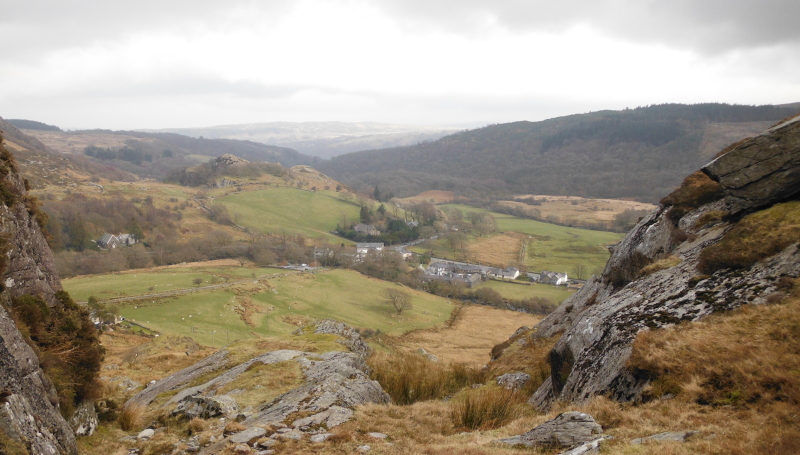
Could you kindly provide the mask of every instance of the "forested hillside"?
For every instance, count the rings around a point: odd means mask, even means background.
[[[798,109],[791,107],[702,104],[692,105],[666,104],[619,111],[604,111],[562,117],[539,122],[521,122],[493,125],[448,136],[437,141],[414,146],[359,152],[340,156],[320,165],[319,169],[359,190],[365,190],[380,184],[381,191],[406,196],[433,189],[456,191],[468,197],[501,193],[560,194],[607,198],[634,198],[645,201],[654,201],[667,194],[680,183],[683,176],[702,165],[719,150],[718,144],[736,141],[755,134],[781,119],[796,113]]]

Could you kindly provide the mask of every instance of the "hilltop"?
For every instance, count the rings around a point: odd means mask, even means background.
[[[89,130],[66,132],[40,129],[25,129],[21,132],[36,140],[50,150],[66,155],[79,156],[99,165],[110,166],[140,177],[162,179],[173,169],[182,168],[202,163],[225,154],[231,154],[248,160],[278,163],[286,167],[314,164],[315,160],[311,157],[285,147],[270,146],[255,142],[226,139],[212,139],[196,138],[170,133],[152,133],[132,131]]]
[[[797,108],[791,107],[704,104],[690,105],[668,104],[616,111],[602,111],[556,118],[538,122],[520,122],[492,125],[451,135],[433,142],[412,146],[352,153],[336,157],[318,165],[320,170],[358,190],[368,190],[379,184],[383,192],[405,197],[429,190],[453,191],[468,197],[517,193],[563,195],[603,198],[631,198],[652,203],[673,190],[685,175],[705,163],[724,145],[756,134],[781,119],[797,113]]]

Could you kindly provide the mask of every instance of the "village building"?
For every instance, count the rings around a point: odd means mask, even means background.
[[[100,239],[96,241],[98,247],[105,249],[114,249],[119,246],[129,246],[137,243],[138,241],[133,234],[124,234],[114,235],[109,233],[105,233]]]
[[[356,254],[359,256],[364,256],[370,251],[382,251],[384,247],[384,243],[380,242],[369,242],[365,243],[356,243]]]
[[[558,285],[567,285],[569,281],[567,273],[560,273],[549,271],[541,271],[540,278],[539,282],[546,284]]]
[[[353,228],[358,234],[375,236],[380,235],[380,231],[376,229],[374,225],[358,224]]]

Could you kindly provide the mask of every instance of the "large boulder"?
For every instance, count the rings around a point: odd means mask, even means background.
[[[173,411],[173,415],[183,415],[189,418],[202,418],[204,419],[221,416],[229,416],[239,412],[239,407],[237,403],[233,398],[226,395],[218,396],[190,396],[181,401],[177,408]]]

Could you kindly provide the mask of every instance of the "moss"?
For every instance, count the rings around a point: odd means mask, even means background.
[[[704,274],[712,274],[716,271],[723,269],[747,269],[760,260],[778,253],[800,239],[800,201],[793,201],[777,205],[749,215],[743,218],[734,228],[727,232],[720,242],[703,250],[700,255],[697,269]]]
[[[0,426],[0,454],[9,455],[26,455],[31,454],[25,444],[17,440],[12,438],[6,434],[4,430]]]

